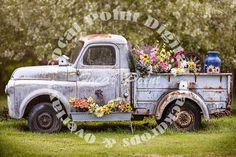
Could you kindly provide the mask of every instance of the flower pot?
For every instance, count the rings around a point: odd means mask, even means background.
[[[208,51],[208,54],[205,59],[204,64],[204,72],[209,73],[220,73],[221,60],[218,55],[219,55],[219,52],[217,51]]]
[[[114,112],[110,114],[104,115],[105,116],[101,117],[100,118],[95,116],[95,115],[88,112],[71,112],[72,120],[75,121],[79,122],[92,121],[96,121],[103,122],[101,121],[105,122],[108,121],[106,122],[113,121],[131,121],[132,113],[133,112]]]

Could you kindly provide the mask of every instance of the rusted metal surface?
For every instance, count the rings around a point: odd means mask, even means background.
[[[193,122],[195,121],[195,117],[193,112],[187,108],[183,108],[180,112],[176,113],[175,118],[177,120],[173,121],[173,124],[177,130],[183,130],[184,127],[187,130],[192,127],[193,127]]]
[[[97,38],[111,38],[113,37],[109,34],[94,34],[86,36],[87,39],[90,40]]]
[[[196,82],[189,82],[189,89],[191,89],[195,90],[197,87],[197,86]]]
[[[165,108],[172,102],[178,99],[182,99],[183,98],[188,99],[193,101],[199,106],[202,111],[203,115],[205,119],[205,120],[209,120],[209,114],[208,109],[206,104],[200,96],[190,91],[186,90],[187,91],[178,90],[176,91],[174,91],[167,94],[162,98],[158,104],[157,108],[154,114],[158,118],[156,119],[160,119]]]
[[[94,43],[108,43],[123,44],[127,44],[127,42],[125,38],[121,36],[117,35],[105,34],[93,34],[95,35],[90,35],[83,37],[82,37],[79,39],[85,42],[85,45],[87,45],[91,43],[93,44]]]
[[[231,107],[230,97],[230,93],[232,90],[232,85],[228,83],[228,79],[233,76],[230,74],[208,75],[210,74],[185,74],[175,77],[168,74],[159,74],[161,75],[152,76],[145,78],[137,78],[137,81],[135,83],[135,108],[145,108],[150,110],[149,115],[155,115],[159,118],[161,118],[163,112],[170,102],[175,100],[178,98],[185,97],[196,102],[201,108],[205,118],[207,121],[209,118],[209,114],[212,114],[227,110],[226,106],[228,103]],[[188,82],[188,91],[183,93],[170,92],[178,90],[179,81],[183,80]],[[148,113],[144,110],[141,110],[142,114]],[[169,95],[165,93],[167,93],[172,93]]]
[[[233,80],[232,76],[228,76],[228,81],[227,96],[227,101],[226,106],[227,112],[231,112],[232,109],[231,104],[233,100]]]
[[[22,118],[28,105],[33,99],[43,95],[52,95],[58,98],[64,105],[68,113],[70,112],[70,107],[68,101],[70,97],[75,97],[82,98],[91,96],[95,97],[95,91],[99,89],[103,91],[104,103],[106,103],[110,100],[119,97],[125,98],[127,100],[131,100],[132,104],[135,109],[134,114],[139,115],[144,115],[148,116],[155,115],[159,118],[161,117],[164,110],[168,105],[171,102],[179,98],[187,98],[195,102],[199,105],[206,120],[208,120],[210,115],[230,111],[230,108],[232,100],[232,74],[228,73],[213,74],[197,73],[182,74],[175,77],[171,74],[163,73],[143,78],[139,77],[135,74],[131,74],[128,64],[128,49],[127,42],[124,37],[116,35],[106,35],[92,35],[79,39],[85,42],[77,58],[77,59],[73,65],[63,66],[56,65],[54,66],[45,66],[25,67],[17,69],[13,74],[6,88],[6,92],[8,95],[8,103],[9,113],[12,118]],[[87,49],[91,46],[98,46],[108,45],[114,47],[116,54],[116,61],[115,65],[109,66],[83,65],[83,57]],[[188,90],[179,90],[179,85],[180,81],[186,81],[188,84]]]
[[[67,78],[67,67],[59,66],[36,66],[32,67],[25,67],[19,68],[13,73],[12,78],[15,80],[66,80]]]
[[[232,114],[231,113],[229,110],[224,110],[226,111],[217,112],[215,112],[209,116],[212,118],[219,118],[224,116],[228,116]]]

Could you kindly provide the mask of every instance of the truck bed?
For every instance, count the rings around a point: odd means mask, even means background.
[[[159,74],[153,75],[142,78],[143,77],[137,77],[133,84],[134,88],[133,94],[134,106],[136,108],[146,108],[149,112],[150,115],[154,114],[155,108],[158,104],[157,103],[160,98],[165,94],[174,90],[178,90],[178,86],[180,81],[187,81],[189,90],[199,95],[204,100],[206,104],[210,114],[227,110],[230,110],[231,103],[232,97],[232,74],[230,73],[211,74],[203,73],[191,73],[183,74],[175,76],[169,73],[161,73]]]

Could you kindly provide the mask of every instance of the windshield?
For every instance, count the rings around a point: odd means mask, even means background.
[[[70,58],[70,64],[71,62],[73,65],[76,60],[84,44],[84,42],[83,41],[79,41],[77,44],[77,45],[73,51],[72,52]]]

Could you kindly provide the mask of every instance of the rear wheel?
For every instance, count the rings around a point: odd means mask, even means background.
[[[189,101],[185,101],[184,105],[180,107],[180,111],[178,112],[174,110],[173,109],[175,105],[175,103],[174,103],[169,106],[164,114],[161,119],[161,120],[156,121],[159,123],[163,122],[167,118],[172,116],[170,116],[172,113],[173,117],[172,119],[173,119],[172,123],[166,122],[169,126],[170,127],[176,130],[181,131],[192,131],[199,130],[201,126],[201,115],[200,110],[193,102]],[[176,112],[173,112],[174,111]]]
[[[53,109],[52,104],[48,103],[44,102],[46,103],[40,103],[35,106],[34,106],[29,115],[28,124],[29,127],[31,131],[35,132],[44,133],[50,133],[59,132],[61,128],[62,124],[62,123],[56,116],[56,111]]]

